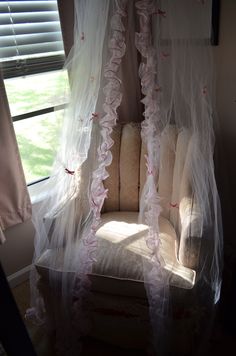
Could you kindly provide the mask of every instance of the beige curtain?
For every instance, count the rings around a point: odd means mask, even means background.
[[[31,204],[26,184],[17,144],[12,122],[4,85],[3,78],[0,71],[0,243],[4,243],[5,239],[3,231],[10,227],[30,219],[31,215]]]

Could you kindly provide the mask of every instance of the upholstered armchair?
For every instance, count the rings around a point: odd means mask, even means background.
[[[97,261],[94,265],[91,275],[93,302],[91,308],[91,314],[92,324],[91,333],[94,337],[126,347],[145,347],[150,330],[148,310],[148,303],[144,286],[143,271],[143,258],[148,259],[149,255],[144,236],[147,232],[147,226],[139,223],[139,202],[146,176],[145,155],[145,146],[142,142],[140,132],[140,125],[135,122],[123,125],[117,125],[113,132],[114,144],[112,148],[113,160],[108,169],[110,176],[104,183],[109,192],[108,197],[105,201],[102,214],[102,223],[97,233],[98,238]],[[187,129],[179,132],[175,126],[169,125],[162,134],[159,179],[158,189],[161,200],[162,211],[159,218],[161,247],[161,254],[165,267],[170,273],[171,296],[176,300],[174,310],[178,331],[178,339],[175,348],[181,347],[181,355],[188,354],[190,346],[184,345],[181,339],[181,329],[185,331],[193,320],[184,311],[189,308],[186,296],[193,294],[198,278],[198,265],[200,249],[201,223],[202,216],[194,200],[191,187],[190,161],[193,139]],[[39,284],[39,289],[43,296],[53,327],[55,319],[59,317],[56,306],[58,302],[49,286],[48,259],[53,254],[57,254],[58,263],[56,270],[60,275],[60,262],[63,257],[63,248],[55,250],[47,250],[36,262],[36,268],[40,277]]]

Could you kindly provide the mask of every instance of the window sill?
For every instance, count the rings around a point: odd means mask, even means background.
[[[36,183],[29,186],[28,185],[28,190],[30,197],[32,205],[34,205],[43,201],[47,195],[48,189],[49,191],[48,178],[47,180],[41,181]]]

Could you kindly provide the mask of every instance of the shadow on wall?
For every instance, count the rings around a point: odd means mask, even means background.
[[[221,139],[217,139],[217,150],[215,158],[216,176],[217,184],[221,202],[224,239],[224,261],[223,278],[221,298],[219,306],[220,319],[225,329],[231,333],[236,333],[236,326],[235,322],[236,318],[236,306],[235,302],[236,298],[236,250],[235,227],[235,215],[236,189],[236,167],[235,163],[236,151],[236,133],[232,132],[225,135],[221,134]]]
[[[215,159],[216,179],[221,202],[223,223],[224,239],[224,265],[222,291],[220,303],[220,317],[225,329],[232,333],[236,333],[236,327],[235,323],[236,317],[236,308],[235,304],[236,296],[236,243],[235,234],[236,174],[236,166],[235,162],[236,152],[236,68],[235,64],[236,52],[236,1],[232,0],[221,1],[220,22],[220,32],[219,45],[214,48],[214,52],[216,63],[216,92],[217,96],[216,101],[219,120],[219,127],[216,140],[216,150]]]

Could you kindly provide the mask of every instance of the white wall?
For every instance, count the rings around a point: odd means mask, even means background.
[[[214,48],[216,61],[217,75],[217,106],[219,117],[221,121],[221,125],[224,130],[228,130],[236,132],[236,0],[221,0],[220,32],[219,42],[219,46]]]
[[[224,233],[225,251],[230,250],[230,254],[236,254],[235,224],[236,212],[235,206],[236,198],[236,0],[221,0],[220,32],[219,45],[214,48],[214,52],[216,61],[217,79],[217,109],[220,126],[219,136],[217,138],[216,175],[221,200],[224,228]]]
[[[13,274],[27,266],[31,264],[32,260],[33,252],[33,245],[34,229],[31,221],[27,221],[26,223],[20,224],[8,229],[5,232],[6,242],[0,246],[0,259],[4,270],[7,276]]]

